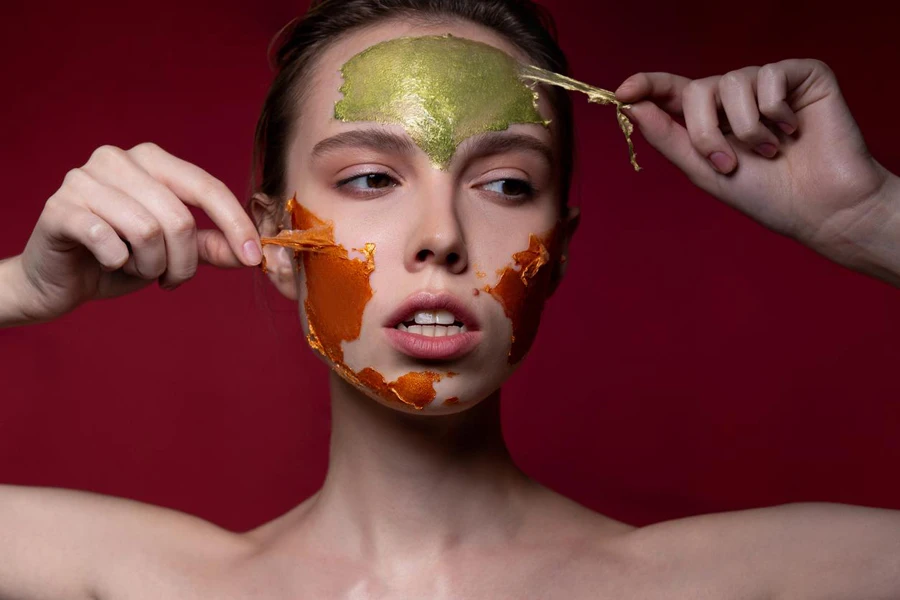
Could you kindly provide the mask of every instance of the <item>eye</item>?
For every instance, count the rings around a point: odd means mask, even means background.
[[[480,186],[483,190],[503,195],[510,198],[523,200],[532,197],[536,191],[532,185],[526,181],[518,179],[500,179]]]
[[[347,188],[356,193],[372,193],[392,187],[396,187],[398,183],[395,179],[386,173],[380,172],[374,172],[359,175],[339,181],[337,185],[338,188]]]

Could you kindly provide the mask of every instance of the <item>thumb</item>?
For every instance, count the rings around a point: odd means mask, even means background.
[[[201,262],[222,268],[240,268],[246,266],[235,254],[222,231],[211,229],[197,231],[197,241],[198,257]]]

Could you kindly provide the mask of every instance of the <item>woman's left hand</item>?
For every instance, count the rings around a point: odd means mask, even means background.
[[[893,213],[887,187],[892,176],[873,159],[846,104],[832,70],[821,61],[793,59],[756,67],[748,67],[717,76],[693,80],[667,73],[638,73],[625,80],[616,92],[618,99],[633,106],[628,111],[647,141],[689,176],[691,182],[770,228],[794,238],[842,264],[868,272],[872,257],[866,256],[871,236],[883,235],[886,223],[900,218]]]

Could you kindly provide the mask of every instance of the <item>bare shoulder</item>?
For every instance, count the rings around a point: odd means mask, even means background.
[[[66,489],[11,486],[0,486],[0,533],[5,549],[0,551],[0,597],[106,597],[133,598],[138,589],[162,591],[156,597],[169,597],[159,587],[167,582],[177,586],[189,578],[202,578],[206,572],[219,569],[230,561],[238,560],[248,550],[242,537],[201,519],[184,513],[123,498]]]
[[[713,576],[736,585],[745,581],[761,597],[814,599],[819,598],[840,599],[844,598],[893,599],[900,597],[900,511],[862,507],[833,503],[793,503],[771,507],[711,514],[663,522],[635,530],[627,536],[626,548],[644,564],[705,578]]]

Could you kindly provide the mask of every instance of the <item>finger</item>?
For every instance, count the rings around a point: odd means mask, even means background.
[[[70,203],[64,204],[56,198],[52,198],[47,203],[37,225],[45,231],[52,243],[58,244],[57,249],[62,250],[72,249],[73,244],[84,246],[105,270],[113,271],[122,267],[129,258],[128,249],[114,229],[103,219],[86,209]]]
[[[718,93],[732,132],[738,139],[764,157],[771,158],[777,154],[780,143],[777,137],[761,122],[755,93],[757,68],[749,67],[744,69],[730,72],[721,77],[718,84]]]
[[[169,188],[185,203],[202,209],[223,232],[234,254],[242,259],[243,264],[250,266],[259,264],[262,256],[258,233],[249,216],[236,198],[223,183],[202,169],[168,153],[154,144],[140,144],[129,151],[135,161],[151,175]]]
[[[791,108],[787,101],[789,86],[789,76],[784,64],[790,61],[782,61],[781,63],[769,64],[762,66],[757,76],[757,95],[760,112],[767,118],[774,122],[783,132],[789,135],[795,132],[798,126],[797,116]]]
[[[715,170],[723,174],[730,173],[737,165],[736,153],[724,136],[720,128],[718,115],[719,99],[717,93],[718,76],[694,80],[683,90],[683,107],[685,124],[692,143],[701,156],[705,156]]]
[[[222,268],[239,268],[245,266],[241,259],[235,255],[226,237],[221,231],[215,230],[198,230],[197,245],[198,255],[201,262]]]
[[[616,91],[616,99],[622,102],[632,103],[641,100],[650,100],[665,111],[671,114],[680,116],[682,112],[682,101],[681,96],[691,79],[670,73],[636,73],[624,81]]]
[[[111,226],[130,246],[134,259],[134,274],[143,278],[154,279],[160,276],[166,269],[166,253],[165,242],[161,226],[157,219],[138,201],[116,189],[102,185],[82,169],[73,169],[66,177],[65,185],[75,194],[83,207],[88,209]]]
[[[696,184],[704,189],[710,190],[716,174],[704,158],[697,151],[692,142],[686,129],[669,114],[650,101],[642,101],[632,105],[626,112],[639,129],[646,141],[680,169]]]
[[[97,149],[84,168],[97,181],[137,200],[155,217],[162,227],[166,251],[166,269],[160,278],[160,286],[171,289],[193,277],[197,269],[196,224],[188,208],[168,188],[152,177],[123,150],[109,146]]]

